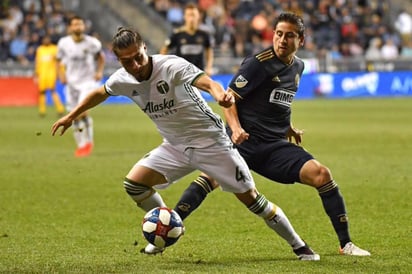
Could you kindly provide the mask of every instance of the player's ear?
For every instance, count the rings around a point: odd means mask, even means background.
[[[303,36],[301,37],[300,38],[299,46],[302,47],[303,47],[304,43],[304,39],[305,41],[304,36]]]

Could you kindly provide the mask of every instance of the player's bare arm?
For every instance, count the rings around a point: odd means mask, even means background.
[[[109,96],[105,91],[104,86],[100,87],[92,92],[75,108],[69,113],[54,123],[52,127],[52,135],[54,136],[58,129],[62,127],[59,136],[63,135],[67,129],[71,126],[74,120],[84,112],[93,107],[101,103],[106,100]]]
[[[105,56],[103,52],[99,52],[97,56],[97,67],[95,75],[95,80],[100,81],[103,77],[105,61]]]
[[[235,104],[234,104],[229,108],[223,109],[224,113],[225,119],[232,131],[232,135],[231,138],[232,142],[236,144],[241,144],[241,143],[249,138],[249,133],[246,132],[242,127],[239,120],[238,115],[237,108]],[[240,98],[232,89],[228,88],[228,92],[226,93],[230,93],[233,94],[236,98]]]
[[[209,76],[212,75],[213,69],[213,65],[214,55],[213,48],[209,47],[211,48],[207,48],[206,51],[205,57],[206,61],[205,71]]]
[[[204,74],[195,81],[194,86],[211,94],[218,103],[221,106],[227,108],[233,105],[235,101],[235,99],[234,95],[230,92],[226,92],[220,84],[212,80],[208,75]]]
[[[63,63],[58,59],[56,63],[57,68],[57,72],[59,81],[63,84],[66,84],[67,82],[65,72],[65,67]]]

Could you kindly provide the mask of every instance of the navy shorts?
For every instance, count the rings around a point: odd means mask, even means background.
[[[285,139],[281,139],[274,141],[266,142],[250,136],[250,138],[239,145],[234,145],[238,150],[247,163],[250,169],[268,179],[285,184],[292,184],[296,182],[300,182],[299,173],[303,165],[314,157],[303,148],[292,143]]]

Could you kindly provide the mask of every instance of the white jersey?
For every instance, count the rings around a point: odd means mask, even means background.
[[[162,136],[172,145],[185,145],[186,147],[199,148],[206,147],[218,143],[227,145],[231,142],[224,129],[224,125],[220,117],[212,111],[197,88],[191,85],[196,79],[204,73],[195,66],[184,59],[174,55],[152,55],[153,67],[152,74],[148,80],[140,82],[123,68],[118,69],[105,83],[106,92],[110,95],[122,95],[127,97],[134,101],[141,109],[146,114],[153,120]]]
[[[96,38],[88,35],[84,35],[84,39],[79,42],[75,42],[71,36],[66,36],[61,38],[58,43],[58,49],[57,58],[62,61],[66,68],[66,77],[68,85],[72,85],[83,82],[94,81],[96,70],[96,62],[95,57],[102,49],[102,43]]]

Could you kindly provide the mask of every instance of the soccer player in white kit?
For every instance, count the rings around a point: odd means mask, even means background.
[[[105,61],[101,42],[96,38],[85,34],[85,24],[83,19],[77,15],[68,20],[68,30],[70,34],[60,39],[58,43],[58,51],[57,55],[59,70],[59,79],[61,83],[66,84],[65,92],[66,102],[66,107],[68,111],[72,110],[79,103],[93,90],[98,87],[103,76],[103,72]],[[94,144],[93,139],[93,121],[89,114],[85,112],[74,121],[74,136],[77,146],[75,153],[75,157],[83,157],[88,156],[91,152]]]
[[[81,113],[103,102],[110,96],[124,95],[134,101],[139,107],[156,125],[159,132],[163,137],[163,142],[137,162],[125,177],[124,184],[126,191],[139,207],[146,212],[157,206],[166,206],[160,195],[154,188],[164,188],[195,170],[200,170],[216,178],[224,191],[232,192],[251,212],[263,218],[268,226],[286,240],[301,260],[319,260],[319,255],[313,252],[295,231],[282,209],[271,202],[258,192],[248,167],[226,134],[222,120],[207,104],[201,95],[199,89],[209,92],[222,107],[229,107],[236,101],[233,93],[226,93],[221,85],[214,81],[201,70],[181,57],[173,55],[147,55],[145,44],[138,33],[126,28],[120,28],[113,38],[113,50],[123,67],[110,76],[105,85],[93,91],[72,111],[54,123],[52,130],[52,136],[61,128],[60,135],[64,133]],[[158,253],[160,249],[150,244],[144,249],[145,253]]]

